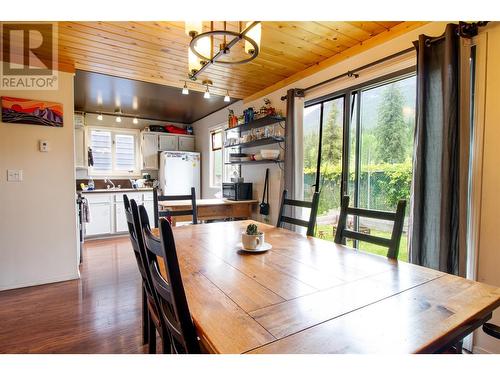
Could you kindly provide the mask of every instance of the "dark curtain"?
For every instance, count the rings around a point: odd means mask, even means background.
[[[285,147],[284,174],[284,187],[288,192],[288,198],[295,198],[296,175],[295,174],[295,134],[296,120],[295,116],[296,108],[295,109],[296,101],[296,89],[289,89],[287,92],[287,96],[286,115],[287,117],[285,129]]]
[[[415,131],[414,147],[411,225],[410,244],[410,262],[453,274],[458,274],[460,247],[459,243],[460,205],[460,152],[468,152],[469,144],[461,144],[459,113],[460,39],[456,32],[458,25],[448,24],[443,36],[436,38],[420,35],[418,41],[414,42],[417,52],[417,115]]]

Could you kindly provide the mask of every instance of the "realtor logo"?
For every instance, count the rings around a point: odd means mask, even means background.
[[[18,23],[4,22],[0,24],[1,48],[0,88],[6,90],[54,90],[58,89],[57,50],[57,23]]]

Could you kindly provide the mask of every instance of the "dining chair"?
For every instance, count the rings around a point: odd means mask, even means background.
[[[396,212],[391,212],[349,207],[349,196],[345,195],[342,199],[340,214],[334,240],[335,243],[346,245],[346,238],[379,245],[388,248],[387,257],[391,259],[397,259],[403,228],[406,205],[406,200],[399,200],[397,207]],[[390,239],[376,236],[367,233],[363,233],[347,229],[347,215],[384,220],[393,222],[393,227]]]
[[[159,218],[164,217],[186,216],[188,215],[192,216],[192,224],[198,224],[197,214],[196,195],[195,189],[193,186],[191,189],[191,194],[187,195],[158,195],[158,188],[153,189],[154,216],[155,223],[155,227],[158,228]],[[176,211],[166,210],[159,210],[159,202],[164,201],[179,201],[182,200],[191,200],[191,209],[187,210],[180,210]]]
[[[142,300],[141,304],[142,308],[142,332],[143,344],[148,344],[148,334],[149,330],[148,326],[149,322],[149,317],[147,295],[151,293],[151,289],[146,277],[138,241],[134,226],[134,221],[128,196],[124,194],[123,199],[129,235],[132,246],[142,281]]]
[[[487,334],[497,339],[500,339],[500,326],[490,323],[484,323],[482,327],[483,331]]]
[[[167,220],[160,220],[160,242],[146,227],[144,230],[145,246],[157,255],[161,256],[165,272],[165,277],[161,274],[158,261],[151,261],[149,265],[154,288],[160,301],[160,313],[167,325],[168,330],[170,334],[171,353],[180,354],[194,354],[201,353],[200,345],[198,341],[198,337],[191,317],[185,293],[178,261],[174,238],[170,224]]]
[[[127,222],[129,226],[129,231],[133,229],[133,235],[131,235],[131,239],[140,273],[143,281],[143,291],[145,295],[142,308],[143,314],[143,337],[144,335],[144,326],[146,326],[147,332],[146,334],[148,346],[148,350],[150,354],[156,353],[156,331],[158,331],[163,342],[163,353],[169,353],[170,347],[169,336],[165,335],[166,331],[166,326],[159,312],[159,301],[154,289],[149,267],[147,254],[147,250],[145,246],[141,222],[145,222],[148,218],[146,210],[141,206],[142,210],[139,210],[137,204],[133,199],[129,201],[125,194],[124,199],[126,211]],[[146,212],[146,218],[141,217],[142,211]]]
[[[319,192],[315,192],[311,202],[291,199],[286,198],[288,193],[286,189],[283,192],[282,196],[280,209],[278,217],[277,227],[282,227],[283,223],[287,223],[300,226],[307,228],[307,236],[314,236],[314,232],[318,207],[319,199]],[[307,221],[300,219],[290,217],[285,215],[286,206],[297,207],[310,208],[309,220]]]

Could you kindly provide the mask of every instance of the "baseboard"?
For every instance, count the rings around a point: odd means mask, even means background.
[[[473,346],[473,353],[476,354],[494,354],[478,346]]]
[[[28,287],[41,285],[59,282],[72,280],[79,279],[80,275],[78,270],[75,272],[70,274],[62,275],[57,276],[48,278],[35,280],[22,283],[8,285],[4,285],[0,286],[0,291],[10,290],[15,289]]]

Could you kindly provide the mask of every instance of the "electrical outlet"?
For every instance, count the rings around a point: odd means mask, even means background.
[[[23,171],[21,170],[8,170],[7,173],[7,181],[12,182],[19,182],[23,180]]]

